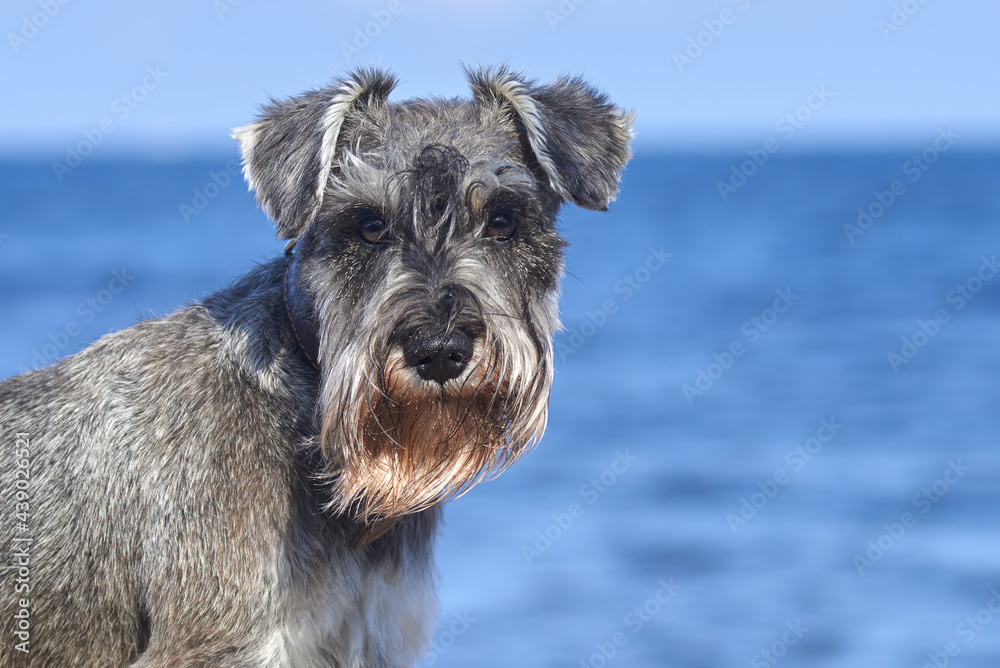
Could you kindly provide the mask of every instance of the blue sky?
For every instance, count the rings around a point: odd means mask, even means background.
[[[795,147],[895,144],[932,138],[938,127],[953,126],[967,146],[1000,144],[1000,5],[976,0],[729,0],[658,2],[591,0],[481,0],[374,0],[370,2],[229,0],[177,0],[153,3],[64,0],[5,0],[0,16],[4,39],[0,48],[5,94],[0,109],[0,154],[54,155],[108,118],[115,124],[99,147],[103,154],[136,153],[165,158],[217,152],[231,147],[228,130],[249,120],[260,102],[322,84],[351,65],[379,62],[397,71],[403,81],[394,99],[430,94],[465,95],[461,61],[508,62],[543,80],[565,73],[582,74],[638,113],[638,146],[745,146],[776,134],[776,123],[788,113],[808,117],[795,130]],[[823,86],[831,94],[807,113],[798,108]],[[124,114],[120,99],[145,81],[147,88]],[[351,44],[366,26],[376,36]],[[148,78],[148,68],[161,72],[160,81]],[[676,51],[691,59],[679,65]],[[344,44],[358,51],[345,56]]]

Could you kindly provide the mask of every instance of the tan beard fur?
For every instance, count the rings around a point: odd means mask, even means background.
[[[400,356],[391,357],[379,382],[371,383],[348,414],[328,413],[323,424],[324,453],[339,465],[333,511],[352,513],[371,527],[362,542],[368,542],[391,528],[396,519],[458,497],[483,480],[499,475],[536,443],[544,431],[551,374],[535,371],[528,377],[503,380],[506,373],[495,354],[484,360],[481,351],[470,363],[471,369],[459,387],[436,388],[425,382],[415,381],[413,371],[406,369]]]

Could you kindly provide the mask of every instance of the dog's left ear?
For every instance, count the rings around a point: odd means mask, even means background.
[[[360,123],[366,110],[375,105],[383,105],[396,84],[396,78],[391,74],[375,68],[361,68],[327,87],[285,100],[273,101],[264,107],[257,121],[234,130],[233,137],[239,142],[243,160],[245,177],[258,202],[275,223],[279,237],[294,239],[302,234],[319,210],[330,175],[350,128]]]
[[[540,86],[501,66],[495,70],[466,68],[466,74],[478,106],[504,107],[512,113],[535,159],[553,191],[562,198],[585,208],[604,211],[617,194],[622,170],[632,156],[630,145],[635,112],[627,112],[611,104],[607,97],[579,78],[562,78],[549,85]]]

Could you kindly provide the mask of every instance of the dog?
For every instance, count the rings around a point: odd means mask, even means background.
[[[427,644],[436,613],[433,543],[443,503],[504,470],[539,440],[546,425],[564,248],[555,220],[564,202],[606,211],[629,159],[633,117],[578,77],[541,85],[506,67],[465,68],[473,98],[387,101],[397,78],[380,68],[358,68],[329,86],[266,105],[255,121],[235,131],[248,185],[288,246],[284,256],[262,265],[197,304],[103,337],[74,356],[0,383],[0,436],[14,456],[2,472],[5,517],[18,519],[0,539],[6,562],[0,584],[5,644],[0,666],[265,667],[401,667],[415,664]]]

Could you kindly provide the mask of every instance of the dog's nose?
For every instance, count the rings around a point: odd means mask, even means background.
[[[418,330],[408,337],[403,345],[404,357],[407,365],[413,367],[421,378],[442,384],[461,375],[472,355],[474,343],[472,337],[462,330],[456,329],[449,332],[437,332],[429,334],[425,331]]]

